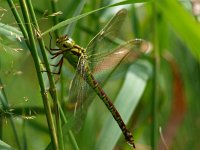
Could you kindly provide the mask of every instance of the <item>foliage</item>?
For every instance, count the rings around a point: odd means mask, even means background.
[[[51,74],[55,67],[50,66],[54,63],[44,46],[49,47],[50,39],[49,32],[52,37],[51,47],[55,47],[56,38],[61,35],[68,34],[80,45],[86,47],[88,43],[119,9],[124,8],[128,9],[128,16],[122,28],[119,38],[127,41],[134,38],[142,38],[150,43],[152,51],[150,55],[138,59],[127,66],[119,67],[106,82],[104,88],[133,134],[137,149],[196,149],[200,147],[198,140],[200,136],[199,131],[200,124],[199,115],[199,91],[200,87],[199,72],[200,40],[199,15],[195,8],[200,2],[165,0],[160,1],[134,0],[119,1],[95,0],[77,0],[76,4],[73,0],[50,1],[46,0],[40,1],[21,0],[17,1],[7,0],[0,0],[0,105],[0,148],[9,149],[125,149],[132,149],[125,141],[119,128],[102,102],[96,97],[87,112],[87,116],[79,133],[67,129],[67,112],[66,101],[68,97],[68,89],[74,74],[73,68],[65,61],[60,76]]]

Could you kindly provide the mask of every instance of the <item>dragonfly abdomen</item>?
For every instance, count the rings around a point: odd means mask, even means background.
[[[109,109],[112,114],[112,115],[117,122],[123,133],[127,142],[132,146],[135,148],[135,145],[133,139],[132,133],[127,129],[125,124],[122,119],[119,113],[113,104],[110,99],[106,94],[99,84],[95,79],[93,75],[92,75],[90,71],[87,71],[86,79],[87,83],[91,86],[100,98],[104,103],[108,109]]]

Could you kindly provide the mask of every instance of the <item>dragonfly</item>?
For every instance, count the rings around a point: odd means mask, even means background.
[[[83,108],[84,103],[84,99],[86,99],[90,87],[103,102],[111,113],[113,117],[116,121],[122,132],[128,144],[135,148],[135,146],[132,133],[128,129],[125,124],[120,114],[115,107],[111,99],[107,95],[98,81],[93,74],[102,70],[106,70],[109,68],[113,68],[122,62],[129,54],[133,52],[139,55],[145,51],[141,51],[142,45],[146,44],[145,40],[141,39],[134,39],[129,41],[122,44],[116,44],[116,42],[110,42],[117,36],[118,32],[124,21],[127,14],[127,9],[122,9],[117,12],[98,34],[91,40],[86,48],[80,46],[73,40],[67,35],[59,37],[56,41],[56,46],[59,48],[50,48],[49,51],[53,59],[59,56],[61,56],[58,62],[53,66],[59,67],[58,72],[55,74],[60,74],[62,66],[64,59],[68,60],[75,70],[75,75],[71,82],[69,89],[69,100],[75,104],[75,111],[74,116],[76,116],[77,110]],[[113,62],[106,66],[105,62],[112,59]]]

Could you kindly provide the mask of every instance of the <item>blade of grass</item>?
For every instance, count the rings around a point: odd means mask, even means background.
[[[84,7],[87,0],[82,0],[79,4],[73,15],[73,17],[74,17],[80,14],[83,8]],[[72,23],[67,26],[65,32],[64,30],[64,34],[71,35],[73,34],[76,24],[76,22],[74,22]]]
[[[14,27],[1,23],[0,24],[0,33],[5,35],[6,36],[12,36],[16,38],[19,38],[23,36],[22,33],[23,32],[21,32]]]
[[[52,32],[60,28],[65,26],[78,20],[91,14],[104,9],[111,7],[113,7],[127,4],[142,3],[147,2],[151,2],[151,0],[128,0],[124,1],[110,5],[94,10],[83,14],[77,16],[66,20],[61,22],[47,30],[42,33],[41,36],[42,36],[50,32]]]
[[[15,150],[15,149],[6,143],[0,140],[0,149],[3,150]]]
[[[180,39],[188,46],[191,53],[198,59],[200,58],[200,42],[199,44],[200,38],[200,29],[199,22],[195,21],[194,17],[188,13],[178,1],[170,0],[164,0],[162,1],[155,1],[155,3],[158,8],[162,13],[163,14],[166,21],[171,25],[174,30],[179,36]]]

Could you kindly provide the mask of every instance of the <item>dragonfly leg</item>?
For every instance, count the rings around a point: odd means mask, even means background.
[[[53,59],[57,57],[62,54],[64,53],[61,51],[59,52],[51,54],[54,56],[50,59]]]
[[[59,67],[58,71],[56,72],[49,72],[50,73],[59,75],[61,72],[61,70],[63,62],[63,57],[62,57],[57,64],[49,64],[54,67]],[[48,72],[47,70],[43,70],[40,72]]]
[[[50,38],[49,49],[46,45],[45,47],[48,52],[52,55],[51,59],[53,59],[57,57],[62,54],[63,54],[63,51],[59,49],[55,48],[56,49],[52,48],[51,49],[51,45],[52,37],[50,33],[49,36],[50,34]],[[60,67],[59,68],[57,72],[50,72],[48,73],[56,74],[60,74],[62,65],[63,63],[63,55],[60,60],[59,60],[57,64],[50,64],[50,66],[56,67]],[[43,70],[41,71],[43,72],[47,72],[49,71]]]
[[[60,66],[62,67],[63,61],[63,57],[62,57],[57,64],[52,64],[51,66],[57,67]]]
[[[46,45],[45,47],[48,52],[52,55],[53,55],[55,54],[51,51],[60,51],[60,49],[56,48],[52,48],[51,44],[52,40],[52,37],[50,33],[49,34],[50,38],[49,49]]]
[[[51,49],[52,37],[53,36],[49,33],[50,38],[49,49]]]
[[[56,54],[52,52],[55,51],[60,51],[60,49],[55,49],[57,48],[53,49],[55,48],[49,48],[46,46],[45,45],[46,50],[52,55]]]
[[[58,76],[61,72],[61,70],[63,62],[63,57],[62,57],[57,64],[51,66],[58,67],[59,67],[58,72],[51,72],[54,74],[58,74]]]

